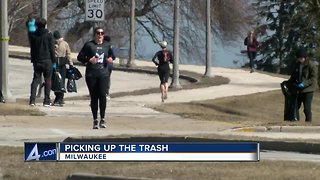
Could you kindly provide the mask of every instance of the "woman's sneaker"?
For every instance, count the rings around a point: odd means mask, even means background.
[[[98,120],[94,120],[93,123],[93,129],[99,129],[98,124]]]
[[[104,119],[101,119],[99,125],[100,128],[106,128],[105,121]]]

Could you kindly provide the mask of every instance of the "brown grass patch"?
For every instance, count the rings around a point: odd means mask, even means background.
[[[177,114],[184,117],[203,120],[214,121],[222,121],[245,125],[289,125],[320,125],[320,112],[317,110],[320,109],[320,102],[319,91],[315,92],[313,102],[313,123],[305,123],[304,121],[303,106],[300,110],[300,122],[291,123],[283,121],[284,107],[284,97],[280,90],[263,93],[259,93],[242,96],[236,96],[203,101],[197,101],[186,103],[173,103],[156,106],[153,106],[154,109],[160,111]]]
[[[61,179],[66,179],[67,176],[74,173],[86,173],[100,175],[135,177],[157,179],[235,179],[236,176],[238,180],[247,179],[269,179],[317,179],[320,175],[320,163],[287,161],[276,161],[244,162],[158,162],[23,162],[23,148],[19,147],[0,147],[1,154],[0,158],[1,164],[1,172],[4,179],[13,180],[27,180],[42,179],[45,177],[46,180]]]
[[[42,112],[41,112],[35,107],[30,107],[27,102],[23,103],[22,103],[16,102],[18,103],[0,103],[0,115],[17,115],[34,116],[42,116],[46,114]]]

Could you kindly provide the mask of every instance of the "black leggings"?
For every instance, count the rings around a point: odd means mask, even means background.
[[[98,103],[99,103],[100,113],[100,118],[103,119],[105,118],[105,112],[107,104],[106,96],[106,92],[108,84],[109,79],[108,76],[92,77],[87,77],[86,75],[86,83],[89,90],[91,100],[91,104],[90,104],[93,117],[94,120],[98,119],[97,118],[98,107]]]

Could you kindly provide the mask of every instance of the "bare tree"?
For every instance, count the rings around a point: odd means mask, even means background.
[[[205,62],[205,42],[206,6],[206,0],[183,0],[180,4],[181,21],[180,32],[180,39],[181,57],[187,58],[181,58],[181,62],[183,63],[192,61],[199,64]],[[247,0],[211,0],[211,29],[215,40],[221,40],[224,44],[229,45],[233,43],[237,38],[242,37],[251,19]],[[147,33],[155,43],[165,39],[171,44],[173,44],[173,13],[174,1],[170,0],[136,0],[136,6],[135,11],[137,26],[137,31],[143,31]],[[103,24],[108,33],[113,36],[113,41],[120,45],[128,43],[129,39],[130,15],[130,1],[126,0],[105,0],[105,23]],[[48,18],[49,22],[55,20],[63,21],[65,19],[56,19],[57,15],[67,6],[72,3],[76,3],[80,12],[64,18],[74,18],[83,19],[85,11],[85,0],[52,0],[48,2]],[[75,42],[79,44],[78,39],[87,36],[93,24],[89,22],[85,22],[78,20],[67,35],[66,38],[70,43]],[[35,9],[29,5],[26,12],[22,11],[25,17]],[[21,22],[17,16],[12,16],[15,23]],[[30,4],[36,4],[38,0],[24,1]],[[24,2],[21,0],[11,0],[10,2]],[[16,29],[14,25],[12,29]]]
[[[31,1],[31,3],[26,1],[20,0],[11,0],[13,1],[9,1],[8,8],[8,22],[9,26],[8,31],[10,32],[22,22],[24,22],[26,15],[24,14],[27,10],[26,9],[34,4]]]

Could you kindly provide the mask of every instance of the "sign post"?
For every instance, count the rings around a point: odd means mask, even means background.
[[[105,16],[104,11],[104,0],[86,0],[85,2],[86,4],[85,15],[85,21],[104,21],[105,18],[103,17]]]

